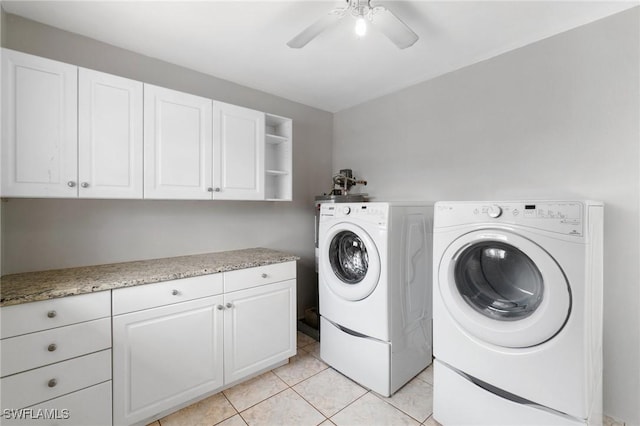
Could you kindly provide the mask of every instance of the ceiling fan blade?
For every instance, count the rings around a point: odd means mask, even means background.
[[[384,7],[380,6],[372,8],[372,23],[395,44],[398,48],[403,49],[412,46],[419,38],[417,34],[413,31],[393,13]]]
[[[292,48],[302,48],[313,39],[321,33],[336,23],[345,15],[346,9],[334,9],[302,31],[288,42],[287,45]]]

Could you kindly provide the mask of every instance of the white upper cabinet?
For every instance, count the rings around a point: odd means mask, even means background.
[[[2,135],[0,155],[0,197],[132,199],[250,200],[292,200],[292,120],[286,118],[181,92],[2,48]]]
[[[2,197],[77,197],[77,67],[19,52],[2,49]]]
[[[79,121],[78,125],[79,133],[78,154],[79,165],[78,176],[80,197],[97,198],[143,198],[143,83],[91,70],[79,68]]]
[[[212,183],[212,100],[156,86],[144,84],[144,198],[153,199],[211,199],[213,190]]]
[[[213,105],[214,135],[214,167],[213,171],[214,181],[214,199],[259,200],[264,199],[264,160],[265,116],[263,112],[215,101]]]

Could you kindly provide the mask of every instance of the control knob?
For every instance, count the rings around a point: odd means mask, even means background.
[[[501,216],[502,212],[503,212],[501,207],[497,205],[491,205],[487,211],[488,216],[492,218],[497,218]]]
[[[347,206],[346,205],[343,209],[343,213],[346,215],[349,215],[351,212],[351,208]]]

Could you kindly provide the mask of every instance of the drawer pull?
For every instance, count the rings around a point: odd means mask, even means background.
[[[47,317],[49,318],[53,318],[57,316],[57,312],[54,310],[47,312]]]
[[[269,276],[265,273],[262,273],[261,276],[262,278],[266,278]]]
[[[56,350],[57,349],[57,345],[54,343],[53,343],[49,345],[48,346],[47,348],[49,352],[52,352]]]
[[[57,384],[57,380],[55,378],[48,380],[48,387],[52,388],[56,386]]]
[[[227,303],[225,304],[227,305],[225,305],[227,309],[233,308],[233,304],[229,302]]]
[[[172,295],[177,296],[175,295],[179,295],[179,291],[177,289],[173,289],[172,291]]]

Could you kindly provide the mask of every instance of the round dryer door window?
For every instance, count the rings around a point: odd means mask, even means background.
[[[541,272],[531,258],[514,246],[502,242],[484,241],[475,243],[464,249],[458,257],[454,269],[454,278],[458,291],[468,305],[484,316],[500,321],[516,321],[532,315],[540,305],[543,299],[544,291],[544,282]]]
[[[535,346],[549,340],[562,329],[568,318],[571,308],[571,293],[564,273],[549,253],[527,238],[505,230],[485,230],[471,232],[460,237],[447,248],[439,265],[438,286],[444,302],[451,316],[462,328],[475,337],[489,343],[504,347],[519,348]]]
[[[362,300],[371,294],[377,285],[380,275],[380,259],[374,242],[364,230],[355,224],[347,223],[340,223],[330,229],[321,243],[321,249],[325,252],[320,255],[320,271],[323,275],[323,282],[337,295],[347,300]]]
[[[362,281],[367,274],[369,262],[369,257],[367,249],[361,238],[353,232],[345,230],[335,235],[331,241],[329,248],[329,260],[334,273],[338,277],[344,282],[348,284],[356,284]]]

